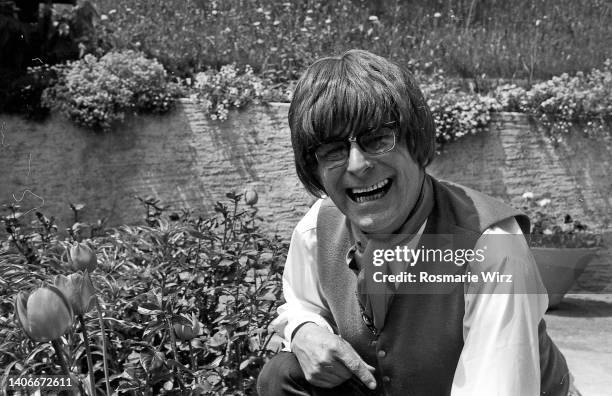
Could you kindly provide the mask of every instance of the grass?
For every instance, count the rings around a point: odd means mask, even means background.
[[[280,81],[295,79],[304,67],[319,57],[336,54],[351,48],[362,48],[424,69],[441,68],[450,75],[469,78],[547,79],[554,75],[599,67],[605,59],[611,57],[610,44],[612,40],[612,4],[601,0],[519,0],[511,2],[493,1],[429,1],[419,0],[408,2],[394,0],[378,1],[340,0],[328,2],[320,0],[302,0],[289,2],[277,0],[261,0],[257,1],[229,0],[224,1],[96,0],[94,4],[103,16],[101,42],[106,47],[139,49],[159,59],[170,71],[183,76],[211,67],[218,68],[227,63],[250,64],[257,70]]]

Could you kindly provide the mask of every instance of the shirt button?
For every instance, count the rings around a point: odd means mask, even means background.
[[[380,350],[377,352],[377,356],[380,358],[384,358],[386,356],[386,352],[384,350]]]
[[[391,379],[387,376],[384,376],[382,379],[384,383],[388,383],[386,384],[390,383]]]

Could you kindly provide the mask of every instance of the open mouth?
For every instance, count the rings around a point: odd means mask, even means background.
[[[357,203],[361,203],[378,199],[384,197],[389,190],[392,184],[392,180],[388,178],[382,181],[370,186],[362,188],[355,188],[347,189],[347,194],[350,198],[352,200]]]

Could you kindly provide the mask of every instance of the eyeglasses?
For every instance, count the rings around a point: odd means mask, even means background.
[[[384,124],[375,130],[365,132],[357,136],[349,136],[347,140],[331,142],[320,145],[315,150],[315,155],[318,162],[322,165],[328,168],[333,168],[345,165],[349,157],[351,143],[355,142],[361,150],[366,154],[374,156],[384,154],[394,149],[396,142],[396,122],[392,121]]]

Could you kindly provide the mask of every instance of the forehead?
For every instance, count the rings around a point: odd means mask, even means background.
[[[396,112],[391,105],[389,98],[384,98],[378,95],[374,96],[368,95],[364,92],[358,92],[352,87],[348,87],[340,92],[330,92],[322,97],[312,108],[311,117],[314,133],[317,140],[322,141],[341,138],[362,133],[376,129],[383,124],[397,119]]]

